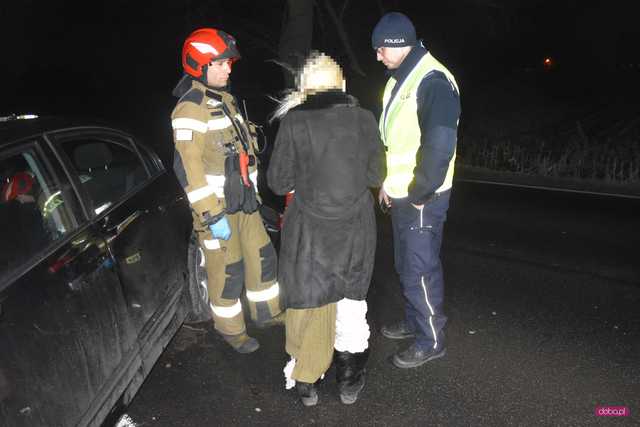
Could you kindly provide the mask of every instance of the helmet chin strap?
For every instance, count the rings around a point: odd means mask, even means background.
[[[207,76],[208,72],[208,64],[206,64],[202,66],[202,74],[199,79],[201,82],[208,86]]]

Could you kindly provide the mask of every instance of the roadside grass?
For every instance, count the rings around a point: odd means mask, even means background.
[[[539,73],[516,75],[494,82],[464,99],[457,157],[457,165],[527,176],[566,179],[589,182],[637,186],[640,182],[640,83],[639,75],[635,73],[614,76],[624,91],[612,91],[608,85],[601,86],[575,82],[574,74],[563,75]]]
[[[515,139],[492,140],[486,137],[481,139],[465,138],[461,142],[457,160],[460,165],[485,168],[492,170],[547,177],[581,179],[601,181],[613,183],[630,184],[640,183],[640,137],[627,136],[622,138],[605,137],[597,139],[589,138],[585,135],[576,134],[568,137],[565,142],[537,136],[525,136]]]

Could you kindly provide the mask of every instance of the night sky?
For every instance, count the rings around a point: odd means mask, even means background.
[[[282,69],[266,60],[276,58],[286,1],[272,0],[137,2],[118,0],[107,2],[51,2],[24,0],[0,5],[4,95],[0,114],[25,113],[80,115],[106,119],[126,126],[162,149],[169,142],[168,116],[175,102],[169,93],[180,76],[179,55],[184,36],[202,25],[220,28],[236,36],[243,58],[234,68],[233,90],[247,100],[249,111],[254,121],[262,122],[272,106],[266,95],[277,95],[283,88]],[[514,88],[515,93],[522,90],[523,97],[551,92],[552,101],[561,103],[580,95],[619,96],[621,90],[613,82],[625,82],[625,91],[634,91],[634,85],[626,83],[640,80],[640,57],[637,46],[640,36],[631,4],[623,1],[463,0],[447,2],[417,1],[351,0],[343,11],[343,2],[332,1],[342,18],[359,63],[366,75],[361,77],[349,67],[345,51],[324,8],[316,7],[312,47],[329,53],[345,66],[349,90],[366,106],[376,112],[385,77],[383,66],[376,63],[370,44],[371,31],[382,11],[402,11],[411,18],[428,48],[450,68],[459,80],[463,96],[463,118],[472,118],[483,105],[500,101],[491,94],[497,88],[507,89],[514,76],[554,74],[553,85],[544,85],[534,78],[529,88]],[[543,63],[545,57],[552,58],[554,67],[545,74]]]

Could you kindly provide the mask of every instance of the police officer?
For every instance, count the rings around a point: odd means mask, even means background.
[[[185,191],[192,209],[194,227],[205,255],[209,296],[215,328],[238,353],[251,353],[259,348],[258,341],[247,335],[241,299],[242,293],[245,289],[251,317],[258,325],[267,324],[281,312],[278,284],[276,280],[276,254],[257,210],[258,202],[256,191],[257,172],[254,151],[255,127],[240,114],[235,98],[226,90],[233,63],[240,58],[235,39],[225,32],[216,29],[204,28],[191,33],[183,44],[182,63],[185,74],[174,90],[174,95],[180,98],[171,116],[175,146],[174,169]]]
[[[460,112],[459,90],[455,78],[416,38],[415,28],[409,18],[399,12],[385,14],[373,30],[372,44],[378,58],[391,73],[383,94],[380,132],[387,149],[387,175],[379,195],[380,203],[392,207],[395,267],[398,273],[405,298],[405,318],[397,324],[383,326],[382,334],[389,339],[415,338],[413,344],[393,356],[393,364],[400,368],[412,368],[446,355],[443,330],[447,319],[443,311],[444,289],[443,274],[439,254],[453,180],[457,135],[457,128]]]

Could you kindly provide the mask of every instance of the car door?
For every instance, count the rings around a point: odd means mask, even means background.
[[[0,169],[3,173],[0,225],[2,232],[0,243],[0,424],[11,426],[60,426],[88,424],[102,396],[119,393],[117,376],[140,365],[136,340],[121,284],[102,232],[87,220],[74,190],[49,147],[42,138],[31,138],[0,150]]]
[[[89,214],[102,227],[111,252],[114,256],[128,307],[140,345],[144,372],[148,372],[166,344],[181,324],[185,313],[177,313],[187,272],[187,248],[191,224],[190,216],[175,178],[164,171],[160,162],[149,150],[138,146],[129,135],[107,129],[77,129],[72,131],[55,135],[55,143],[75,174],[74,178],[82,189]]]

